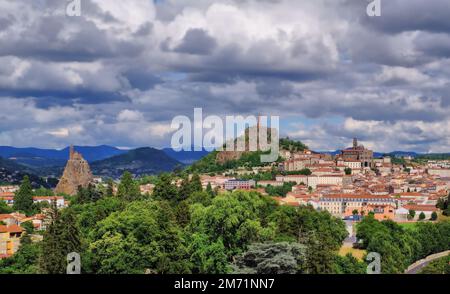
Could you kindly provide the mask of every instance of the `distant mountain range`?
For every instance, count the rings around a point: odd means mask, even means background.
[[[75,150],[81,153],[85,159],[89,162],[95,175],[115,177],[119,177],[126,169],[136,175],[149,174],[154,174],[162,172],[171,171],[176,167],[180,167],[191,164],[209,153],[204,150],[199,152],[189,151],[185,151],[177,152],[170,148],[166,148],[161,150],[149,147],[130,150],[125,150],[110,146],[104,145],[100,146],[75,146]],[[19,148],[7,146],[0,146],[0,157],[2,157],[0,168],[2,168],[10,174],[16,172],[24,173],[35,176],[37,175],[42,176],[59,177],[62,173],[65,165],[69,157],[69,147],[60,150],[52,149],[26,148]]]
[[[69,157],[69,147],[60,150],[54,149],[25,148],[21,148],[6,146],[0,146],[0,157],[12,160],[20,164],[31,167],[45,167],[64,166]],[[97,161],[109,158],[117,155],[126,154],[130,150],[125,150],[110,146],[104,145],[99,146],[75,146],[75,150],[81,153],[86,160],[91,163]],[[201,151],[181,151],[179,152],[175,151],[171,148],[165,148],[161,150],[168,156],[185,164],[191,164],[196,161],[210,153],[205,150]]]
[[[135,175],[154,174],[162,172],[169,172],[173,170],[177,167],[184,167],[184,164],[168,156],[164,151],[148,147],[146,148],[140,148],[133,150],[131,150],[126,153],[118,155],[105,159],[91,163],[91,168],[94,174],[100,176],[106,176],[116,178],[120,177],[124,171],[128,171]]]
[[[201,151],[176,151],[171,148],[166,148],[162,150],[168,155],[168,156],[181,162],[187,165],[193,164],[195,162],[199,160],[209,154],[209,152],[204,149]],[[193,146],[191,150],[194,150]]]
[[[41,186],[49,187],[53,184],[44,180],[39,176],[38,176],[34,170],[22,165],[18,164],[11,160],[0,157],[0,184],[20,184],[26,174],[29,176],[31,184],[37,188]]]
[[[5,146],[0,146],[0,156],[4,158],[10,159],[16,162],[27,166],[34,167],[64,166],[69,157],[69,146],[61,150],[51,149],[27,148],[20,148]],[[82,154],[85,159],[89,162],[105,159],[117,155],[128,152],[126,150],[122,150],[111,146],[102,145],[102,146],[89,147],[83,146],[75,146],[75,149]]]

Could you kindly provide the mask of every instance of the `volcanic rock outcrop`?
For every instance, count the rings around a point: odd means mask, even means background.
[[[55,190],[56,193],[63,193],[69,195],[74,195],[77,193],[79,186],[86,188],[93,180],[93,176],[88,163],[82,156],[82,155],[74,150],[73,145],[70,148],[70,156],[65,168],[64,172]]]

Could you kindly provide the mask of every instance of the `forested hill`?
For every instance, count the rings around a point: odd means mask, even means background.
[[[11,160],[0,157],[0,184],[20,184],[20,183],[25,175],[29,176],[31,184],[37,188],[41,186],[48,187],[48,183],[38,176],[34,170],[28,167],[19,164]]]
[[[124,171],[128,171],[137,176],[147,174],[157,174],[163,172],[168,172],[172,171],[177,167],[183,167],[184,164],[168,156],[164,151],[148,147],[144,148],[140,148],[128,151],[127,153],[119,155],[99,161],[94,162],[90,165],[95,175],[104,176],[115,178],[119,178],[123,173]]]
[[[215,151],[210,153],[189,167],[188,170],[192,172],[209,173],[223,172],[230,169],[241,167],[246,167],[248,168],[268,165],[268,163],[262,163],[259,157],[263,154],[267,154],[270,152],[252,151],[241,152]],[[297,152],[309,149],[306,145],[299,141],[297,141],[287,138],[282,138],[280,141],[280,150],[288,150],[292,152]],[[231,158],[228,160],[222,160],[225,158]],[[217,159],[221,157],[221,161]],[[282,161],[282,158],[278,159]]]

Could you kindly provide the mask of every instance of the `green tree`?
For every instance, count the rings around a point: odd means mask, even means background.
[[[72,252],[81,253],[81,242],[75,214],[73,210],[69,208],[61,213],[57,210],[55,202],[54,204],[53,202],[51,210],[51,219],[50,224],[45,233],[42,243],[42,253],[40,267],[41,272],[48,274],[63,274],[66,272],[67,262],[67,255]]]
[[[21,227],[25,229],[27,235],[29,235],[33,233],[34,231],[34,227],[32,221],[28,221],[23,223],[22,222]]]
[[[365,274],[367,265],[364,262],[360,261],[354,257],[351,253],[346,254],[348,255],[342,256],[336,255],[335,258],[333,269],[333,273],[338,274]]]
[[[78,203],[82,204],[91,202],[95,202],[102,198],[102,193],[98,190],[96,188],[93,184],[89,184],[88,187],[84,188],[80,186],[78,188],[77,194],[75,198],[75,202]]]
[[[221,240],[225,249],[225,253],[230,260],[233,255],[240,253],[249,243],[270,240],[274,235],[273,227],[269,226],[264,226],[265,221],[263,217],[264,212],[269,211],[272,205],[276,205],[274,201],[254,192],[237,191],[232,193],[215,197],[210,205],[206,207],[200,204],[193,204],[191,212],[191,221],[186,231],[191,234],[196,232],[207,235],[212,243]]]
[[[14,211],[13,210],[13,209],[7,205],[8,204],[4,201],[0,200],[0,214],[8,214]]]
[[[179,202],[175,210],[175,215],[177,223],[181,226],[184,227],[189,223],[190,219],[190,207],[188,202],[186,201],[183,201]]]
[[[352,169],[348,167],[347,168],[346,167],[344,171],[346,175],[352,175]]]
[[[118,189],[117,196],[122,199],[128,201],[133,201],[139,199],[141,196],[140,190],[139,186],[137,182],[133,180],[133,176],[130,172],[126,171],[122,176]]]
[[[424,213],[425,212],[421,212],[419,215],[419,220],[421,221],[425,219],[426,217]]]
[[[172,182],[173,180],[170,174],[165,173],[165,174],[160,175],[153,191],[153,197],[156,199],[161,200],[176,201],[178,193],[177,188]]]
[[[414,219],[415,215],[416,215],[416,211],[411,209],[410,211],[409,209],[408,215],[408,219]]]
[[[434,221],[437,220],[438,216],[436,212],[433,212],[431,215],[431,216],[430,220]]]
[[[236,258],[233,267],[233,272],[237,274],[299,274],[304,273],[304,265],[306,262],[306,246],[301,244],[295,243],[281,242],[279,243],[266,243],[252,244],[246,252]]]
[[[113,213],[105,219],[99,222],[96,227],[91,233],[91,238],[89,248],[92,258],[92,268],[95,273],[104,274],[142,274],[148,270],[158,274],[173,273],[181,274],[191,272],[182,232],[176,224],[170,205],[163,201],[144,200],[146,201],[136,201],[129,203],[123,211]]]
[[[192,264],[192,271],[196,274],[224,274],[229,272],[228,258],[225,252],[225,248],[223,242],[220,238],[214,241],[210,240],[209,236],[203,233],[193,233],[189,238],[189,243],[188,250]]]
[[[114,181],[112,179],[108,179],[107,183],[106,196],[107,197],[113,197],[114,195]]]
[[[14,203],[13,208],[14,210],[23,212],[27,214],[27,215],[31,215],[33,212],[33,192],[31,184],[28,176],[24,176],[22,183],[19,189],[16,193],[14,199]]]
[[[182,201],[187,199],[190,196],[191,192],[191,185],[187,174],[182,177],[182,180],[180,186],[178,190],[178,201]]]
[[[194,173],[191,179],[190,184],[190,191],[191,193],[195,192],[199,192],[203,191],[203,189],[200,177],[197,173]]]
[[[206,192],[212,197],[215,197],[216,196],[214,190],[213,191],[212,186],[210,182],[208,182],[208,184],[206,188]]]
[[[37,189],[36,189],[33,194],[35,196],[53,196],[55,195],[53,191],[51,189],[43,188],[45,187],[41,187]]]

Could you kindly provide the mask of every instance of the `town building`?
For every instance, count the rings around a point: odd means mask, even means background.
[[[358,142],[356,138],[353,141],[353,146],[349,148],[342,150],[342,151],[341,155],[344,162],[352,162],[356,161],[361,162],[362,167],[371,167],[372,165],[373,155],[373,151],[371,150],[366,149],[363,145],[358,145]]]
[[[20,246],[20,238],[24,230],[16,224],[10,225],[0,225],[0,258],[6,258],[11,256],[17,252]]]
[[[231,191],[234,190],[249,190],[255,187],[256,186],[256,182],[253,180],[230,180],[226,182],[225,183],[225,190]]]

